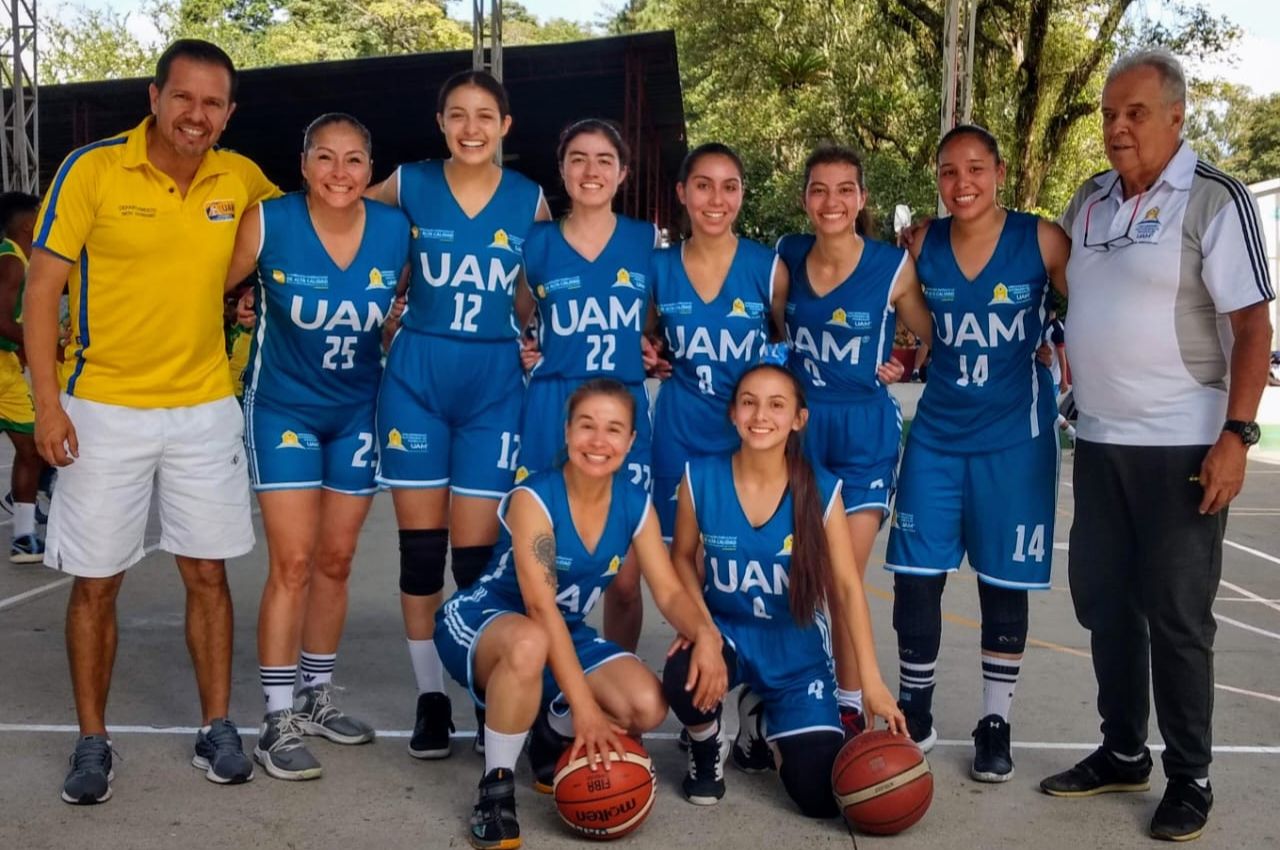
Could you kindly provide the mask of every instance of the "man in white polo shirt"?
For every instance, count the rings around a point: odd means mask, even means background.
[[[1255,204],[1244,185],[1201,160],[1182,138],[1186,85],[1180,65],[1169,53],[1152,49],[1123,58],[1110,70],[1102,97],[1104,144],[1113,169],[1088,180],[1074,196],[1062,221],[1073,242],[1067,273],[1071,302],[1066,325],[1079,418],[1074,472],[1075,518],[1070,537],[1069,580],[1077,617],[1090,632],[1103,740],[1101,748],[1074,767],[1040,783],[1045,793],[1068,797],[1148,789],[1152,761],[1146,745],[1151,679],[1159,727],[1167,747],[1162,757],[1168,785],[1149,827],[1153,838],[1187,841],[1201,834],[1213,801],[1209,780],[1213,694],[1213,602],[1219,582],[1228,505],[1242,488],[1248,447],[1259,440],[1256,412],[1265,381],[1271,330],[1267,303],[1274,298]]]

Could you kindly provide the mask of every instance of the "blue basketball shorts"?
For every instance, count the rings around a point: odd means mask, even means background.
[[[819,614],[815,625],[801,629],[792,624],[759,626],[744,620],[714,617],[724,639],[734,649],[737,658],[736,669],[730,670],[730,688],[744,683],[761,698],[764,710],[765,738],[771,740],[808,732],[827,730],[842,732],[836,696],[836,685],[831,658],[829,628],[823,615]]]
[[[888,517],[896,483],[902,432],[902,415],[896,399],[887,394],[852,403],[812,402],[804,439],[805,452],[811,460],[839,477],[842,482],[842,498],[846,514],[867,510],[878,510]]]
[[[521,442],[518,429],[523,385],[516,341],[469,341],[418,333],[402,328],[393,340],[384,370],[377,406],[377,433],[379,449],[378,484],[393,488],[450,488],[455,494],[499,499],[510,489],[519,461]]]
[[[565,425],[568,401],[573,392],[585,380],[551,377],[533,377],[525,390],[521,422],[520,479],[526,474],[551,468],[563,462]],[[624,463],[623,471],[631,482],[651,491],[651,452],[652,426],[649,398],[645,384],[627,385],[636,401],[635,442]]]
[[[376,492],[375,475],[377,456],[374,435],[375,408],[373,402],[356,409],[309,405],[278,405],[249,391],[244,398],[245,438],[252,487],[256,491],[321,488],[352,495],[370,495]]]
[[[1047,428],[1037,437],[1008,448],[974,454],[955,454],[937,450],[909,436],[899,476],[899,485],[888,544],[886,569],[927,576],[957,570],[965,555],[982,582],[1013,589],[1046,589],[1050,587],[1059,460],[1057,428]]]
[[[683,477],[685,465],[691,458],[714,454],[723,454],[735,451],[741,442],[737,432],[728,419],[728,398],[702,396],[693,393],[680,384],[670,380],[662,385],[655,406],[653,436],[653,503],[659,519],[664,539],[669,541],[674,533],[678,486]]]
[[[434,637],[435,645],[444,667],[457,682],[466,688],[476,705],[485,708],[484,695],[474,680],[474,654],[484,630],[497,619],[508,614],[524,614],[495,598],[482,588],[455,595],[445,602],[437,612]],[[617,645],[600,637],[594,629],[581,620],[569,624],[569,629],[581,668],[587,674],[620,657],[636,657]],[[543,673],[542,707],[562,712],[565,708],[561,688],[554,678],[549,663]]]

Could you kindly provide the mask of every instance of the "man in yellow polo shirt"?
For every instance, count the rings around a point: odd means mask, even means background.
[[[174,552],[187,593],[187,640],[194,664],[203,717],[192,763],[216,783],[239,783],[253,777],[236,728],[227,718],[231,671],[232,609],[223,559],[244,554],[254,546],[240,411],[233,397],[222,337],[222,296],[238,220],[248,207],[279,192],[247,158],[213,148],[234,110],[236,72],[225,52],[206,41],[175,41],[160,57],[150,91],[151,115],[134,129],[70,153],[54,177],[38,220],[25,298],[25,339],[35,398],[37,448],[46,460],[61,467],[46,537],[45,564],[75,576],[67,613],[66,638],[80,734],[61,796],[69,803],[99,803],[111,797],[112,755],[105,724],[105,706],[116,646],[115,601],[126,569],[143,557],[149,505],[157,499],[161,548]],[[73,338],[59,377],[56,358],[59,294],[68,283]]]

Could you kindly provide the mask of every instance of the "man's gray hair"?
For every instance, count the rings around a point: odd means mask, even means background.
[[[1181,63],[1170,51],[1161,47],[1151,47],[1132,52],[1118,59],[1109,69],[1105,83],[1110,84],[1116,77],[1133,70],[1144,67],[1154,68],[1160,75],[1168,103],[1186,103],[1186,80]]]

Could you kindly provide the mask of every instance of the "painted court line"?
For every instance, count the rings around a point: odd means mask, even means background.
[[[42,585],[19,594],[0,600],[0,610],[15,606],[48,593],[73,581],[73,577],[65,577],[49,583]]]
[[[110,731],[112,735],[123,734],[162,735],[195,735],[197,727],[128,725],[113,726]],[[78,726],[67,724],[20,724],[0,723],[0,733],[55,733],[78,734]],[[1013,741],[1012,748],[1027,750],[1068,750],[1091,751],[1097,748],[1097,742],[1029,742]],[[1218,754],[1280,755],[1280,746],[1219,745],[1213,747],[1213,753]],[[403,739],[412,737],[412,730],[376,730],[377,738]],[[945,747],[970,748],[974,745],[971,739],[939,739],[935,745]],[[646,740],[675,741],[679,734],[666,732],[651,732],[644,736]],[[477,732],[464,730],[451,733],[451,739],[473,739]],[[241,737],[253,737],[257,735],[257,731],[246,729],[240,731]],[[1149,747],[1153,751],[1162,750],[1164,745],[1153,744]]]

